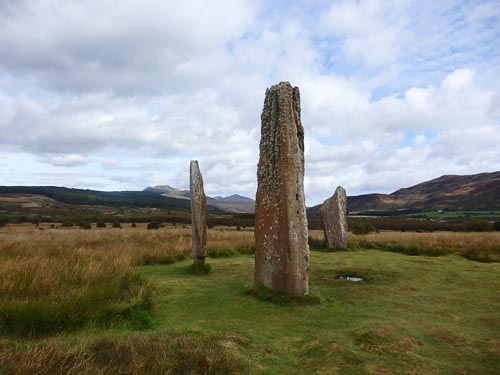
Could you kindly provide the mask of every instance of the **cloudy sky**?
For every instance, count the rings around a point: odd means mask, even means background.
[[[396,0],[310,0],[306,1],[186,0],[0,0],[0,185],[54,185],[105,190],[138,190],[150,185],[166,184],[187,189],[189,159],[199,159],[208,195],[255,194],[261,112],[266,88],[282,80],[289,81],[301,90],[303,123],[306,136],[306,197],[308,205],[320,203],[342,184],[350,195],[374,192],[388,192],[446,174],[469,174],[500,170],[500,1]]]

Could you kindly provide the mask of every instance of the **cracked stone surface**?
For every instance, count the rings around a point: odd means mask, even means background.
[[[299,296],[308,294],[309,253],[307,220],[303,187],[304,169],[304,129],[301,123],[300,94],[298,87],[293,87],[287,82],[282,82],[267,89],[261,119],[260,157],[258,167],[258,187],[256,197],[256,225],[255,229],[256,247],[254,280],[256,285],[262,285],[270,289]]]
[[[339,185],[332,197],[324,201],[320,209],[320,215],[323,226],[326,241],[329,248],[346,248],[347,246],[347,197],[345,189]]]
[[[207,206],[206,197],[204,192],[203,179],[199,168],[198,161],[192,160],[190,163],[190,195],[191,207],[192,229],[192,254],[194,264],[204,264],[207,253],[207,249],[206,245],[207,241],[207,227],[206,218]]]

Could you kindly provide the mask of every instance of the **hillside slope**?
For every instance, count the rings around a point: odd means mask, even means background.
[[[129,191],[109,192],[81,189],[75,189],[62,187],[48,186],[0,186],[0,194],[25,194],[46,196],[60,202],[72,205],[80,205],[124,207],[149,207],[162,208],[176,210],[190,210],[190,202],[186,200],[162,196],[158,194],[145,192]]]
[[[445,210],[449,211],[466,210],[500,210],[500,171],[489,173],[482,173],[474,175],[445,175],[438,178],[409,187],[400,189],[390,194],[368,194],[348,197],[348,212],[356,213],[370,211],[395,211],[399,210],[420,211]],[[308,209],[308,214],[312,216],[319,215],[320,204]]]

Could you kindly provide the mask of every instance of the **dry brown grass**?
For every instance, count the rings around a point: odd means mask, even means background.
[[[251,230],[244,230],[238,231],[233,229],[223,228],[216,228],[208,230],[208,240],[207,247],[209,255],[213,257],[221,256],[236,255],[237,253],[250,254],[254,252],[255,248],[255,242],[253,229]]]
[[[189,256],[191,252],[191,231],[189,227],[171,226],[157,230],[146,230],[144,225],[132,229],[129,224],[123,229],[110,228],[85,230],[75,228],[65,229],[52,229],[46,226],[42,231],[32,225],[15,225],[0,229],[0,330],[25,334],[42,334],[81,326],[90,321],[105,321],[117,316],[137,314],[136,308],[152,309],[151,286],[138,276],[133,266],[143,264],[169,264]],[[209,235],[208,252],[216,256],[231,255],[250,249],[254,232],[246,231],[211,229]],[[140,315],[136,318],[140,322],[148,319]]]
[[[369,248],[386,250],[405,253],[412,255],[443,255],[455,253],[463,256],[469,259],[487,262],[500,262],[500,232],[441,232],[425,233],[384,231],[384,232],[361,235],[356,235],[349,233],[348,238],[349,248]],[[323,231],[309,231],[312,238],[319,239],[323,239]]]
[[[107,374],[124,375],[173,374],[235,374],[242,373],[244,369],[242,362],[228,347],[234,347],[238,344],[229,337],[190,338],[164,334],[151,336],[131,335],[127,337],[104,337],[84,342],[62,342],[58,339],[48,341],[44,343],[30,343],[14,347],[5,343],[0,343],[0,375],[18,375],[34,374],[59,375]]]
[[[44,256],[55,251],[67,251],[81,253],[87,256],[118,258],[128,261],[132,264],[168,264],[189,256],[191,252],[191,228],[187,226],[169,226],[156,230],[146,230],[146,224],[137,224],[137,228],[131,228],[129,224],[124,224],[122,229],[107,228],[85,231],[78,228],[69,228],[51,229],[49,225],[40,225],[45,230],[39,230],[34,225],[11,225],[0,230],[0,257],[7,253],[14,257],[14,253],[34,255],[39,253]],[[208,241],[207,246],[209,252],[216,252],[224,249],[236,252],[245,250],[252,247],[254,240],[253,231],[248,230],[238,231],[226,228],[214,228],[208,230]]]

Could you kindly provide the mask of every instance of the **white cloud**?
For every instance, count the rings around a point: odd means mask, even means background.
[[[422,1],[339,1],[290,4],[224,0],[204,3],[192,0],[179,3],[170,1],[120,2],[32,0],[20,2],[0,2],[0,152],[0,184],[54,184],[106,189],[141,189],[148,185],[167,184],[187,189],[189,159],[199,159],[209,195],[237,193],[254,196],[261,113],[266,87],[284,79],[301,88],[302,118],[306,133],[306,192],[309,205],[321,202],[341,183],[352,194],[390,191],[448,173],[475,173],[497,169],[500,162],[498,151],[500,118],[499,50],[491,47],[500,37],[495,2],[461,3]]]
[[[90,159],[84,156],[76,154],[64,154],[60,155],[49,156],[39,159],[43,162],[50,164],[54,166],[59,166],[70,167],[72,166],[86,164],[90,162]]]
[[[196,59],[218,48],[224,48],[226,43],[243,33],[252,22],[256,10],[250,1],[242,0],[220,0],[209,2],[190,0],[180,2],[160,0],[105,2],[95,0],[69,1],[44,0],[40,1],[27,1],[12,7],[11,12],[0,12],[0,66],[16,75],[34,74],[41,85],[60,90],[82,92],[101,90],[126,93],[136,95],[145,92],[162,92],[181,89],[182,82],[176,82],[177,72]]]
[[[322,14],[320,20],[320,29],[324,34],[333,33],[341,36],[345,39],[343,50],[346,55],[352,59],[360,58],[369,65],[381,65],[394,62],[397,58],[402,45],[408,41],[405,28],[407,22],[406,18],[409,2],[398,0],[385,1],[379,0],[369,0],[355,1],[344,0],[333,2],[329,9]]]
[[[310,118],[303,120],[313,122],[315,134],[328,135],[334,140],[319,141],[308,138],[306,145],[306,155],[308,179],[308,197],[315,203],[332,194],[337,185],[343,185],[352,194],[395,191],[397,187],[407,186],[446,174],[454,173],[465,174],[496,170],[500,164],[500,153],[496,145],[500,143],[500,120],[495,104],[495,93],[478,85],[473,70],[462,69],[453,72],[444,78],[439,85],[422,88],[415,87],[407,89],[402,97],[388,96],[376,101],[370,101],[359,92],[355,95],[343,97],[326,84],[321,92],[322,104],[304,115]],[[415,133],[412,144],[408,145],[403,144],[407,132]]]
[[[493,0],[489,1],[480,2],[467,14],[466,18],[468,23],[478,25],[480,28],[483,21],[490,21],[497,22],[500,18],[500,8],[497,0]]]
[[[496,92],[480,87],[474,82],[474,71],[465,69],[456,71],[445,77],[438,86],[414,87],[407,89],[401,97],[390,95],[371,102],[367,93],[355,88],[353,84],[339,82],[335,80],[317,78],[318,84],[305,85],[309,92],[316,93],[316,103],[311,108],[305,107],[305,114],[315,126],[313,130],[318,134],[333,134],[344,139],[362,139],[369,134],[370,138],[382,142],[381,138],[386,138],[388,132],[402,132],[406,130],[435,132],[450,127],[466,127],[475,126],[483,122],[498,122],[494,101]]]

